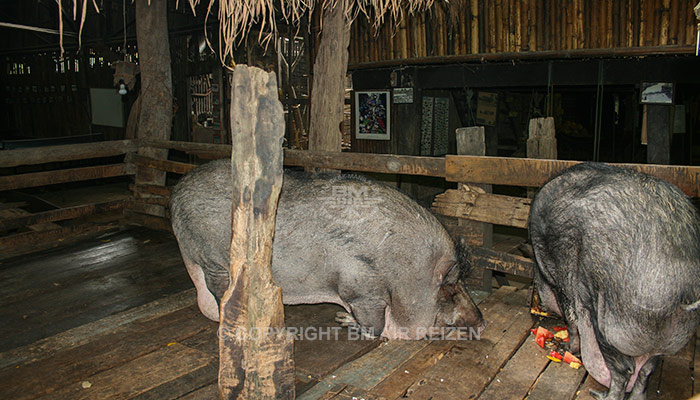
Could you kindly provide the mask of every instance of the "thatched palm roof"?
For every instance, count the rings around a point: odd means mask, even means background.
[[[232,53],[235,44],[249,33],[254,25],[260,33],[259,41],[265,43],[277,32],[276,22],[279,16],[290,24],[298,26],[303,16],[312,13],[315,7],[343,7],[348,25],[359,15],[363,14],[376,26],[383,24],[386,18],[395,23],[400,22],[405,12],[412,13],[428,10],[435,0],[275,0],[187,0],[194,14],[199,2],[207,5],[207,16],[213,11],[218,3],[218,15],[220,26],[219,54],[222,60]],[[57,0],[60,8],[61,3],[68,4],[72,3],[73,19],[77,19],[80,9],[80,32],[82,32],[89,1],[99,14],[99,8],[95,0]],[[453,6],[467,0],[443,0]],[[59,31],[63,31],[63,18],[59,18]],[[61,50],[63,53],[63,37],[61,33]],[[131,0],[135,1],[147,1],[150,5],[150,0]]]

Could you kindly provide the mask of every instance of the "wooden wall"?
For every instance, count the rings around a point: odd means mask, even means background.
[[[696,0],[465,0],[461,10],[448,10],[443,2],[436,2],[430,12],[412,15],[406,14],[395,28],[386,23],[377,32],[362,15],[353,23],[350,46],[350,64],[399,59],[487,53],[666,46],[673,45],[695,45],[696,22],[693,10]]]
[[[9,56],[0,61],[0,92],[2,96],[3,110],[0,114],[0,130],[4,139],[24,139],[84,135],[92,133],[102,133],[106,139],[124,139],[123,128],[116,128],[91,125],[89,88],[113,88],[113,70],[108,61],[119,57],[109,49],[99,53],[88,49],[82,56],[68,55],[60,60],[58,52],[43,52],[38,54]],[[128,110],[130,96],[126,96],[124,108]]]

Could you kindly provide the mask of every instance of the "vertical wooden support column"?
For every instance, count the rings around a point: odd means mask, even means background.
[[[317,55],[313,68],[313,81],[310,107],[311,111],[309,133],[309,150],[316,151],[341,151],[341,134],[339,127],[344,118],[343,112],[344,108],[345,87],[347,70],[348,48],[350,37],[350,27],[344,15],[346,1],[323,2],[323,28]]]
[[[284,320],[281,289],[274,284],[270,268],[277,204],[282,182],[282,142],[284,130],[283,108],[278,99],[275,75],[256,68],[240,65],[235,68],[232,78],[231,126],[232,136],[232,237],[230,259],[231,284],[222,299],[219,334],[220,361],[219,388],[222,399],[294,399],[293,339],[283,334]]]
[[[457,149],[458,155],[467,155],[482,156],[486,155],[486,141],[485,128],[482,126],[476,126],[456,129]],[[487,248],[492,247],[493,241],[493,226],[490,224],[459,219],[459,225],[474,233],[473,237],[467,239],[470,244],[477,245]],[[492,270],[484,269],[476,273],[483,273],[482,278],[482,285],[484,290],[490,291],[492,284]],[[491,193],[492,189],[491,185],[486,185],[468,184],[468,188],[482,188],[486,193]],[[462,189],[462,183],[459,188]]]
[[[544,118],[534,118],[529,121],[529,135],[526,146],[526,153],[528,158],[543,159],[557,159],[557,144],[555,134],[555,125],[553,116]],[[533,198],[535,193],[535,189],[527,189],[528,198]]]
[[[671,128],[671,106],[667,105],[651,104],[646,104],[647,128],[647,163],[652,164],[661,164],[666,165],[670,164]]]

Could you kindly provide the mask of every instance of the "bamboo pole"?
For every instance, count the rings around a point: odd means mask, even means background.
[[[515,28],[514,41],[514,51],[521,51],[523,44],[523,32],[522,28],[524,24],[523,23],[523,11],[521,7],[521,1],[515,0],[515,24],[516,24]]]
[[[494,33],[493,52],[502,52],[502,0],[496,0],[496,3],[494,9],[493,29]]]
[[[577,0],[577,20],[578,42],[577,49],[581,49],[585,47],[584,17],[583,4],[583,0]]]
[[[399,59],[408,59],[408,48],[407,27],[409,19],[408,16],[404,16],[399,26]]]
[[[470,15],[471,21],[470,19],[471,43],[471,53],[476,54],[480,52],[479,43],[480,34],[479,33],[479,4],[478,0],[471,0],[470,3],[471,12]]]
[[[545,33],[548,29],[545,27],[546,15],[546,4],[547,4],[545,0],[537,0],[537,10],[536,12],[537,16],[535,26],[537,30],[537,51],[547,50],[547,45]]]
[[[606,47],[609,48],[613,47],[613,34],[614,30],[613,21],[613,1],[617,0],[606,0]]]
[[[565,16],[565,48],[570,50],[574,48],[573,39],[574,39],[573,26],[573,10],[574,8],[572,0],[567,0],[562,3],[565,8],[564,12]]]
[[[659,45],[667,45],[669,42],[669,24],[670,10],[671,4],[670,0],[663,0],[662,2],[660,34]]]
[[[679,0],[672,0],[670,6],[669,29],[669,40],[668,44],[675,45],[679,43],[678,39],[679,17]]]
[[[611,18],[612,24],[612,32],[611,47],[620,47],[620,36],[621,38],[620,31],[620,7],[621,1],[617,0],[611,2],[612,6]]]
[[[640,14],[639,21],[639,47],[644,47],[646,44],[645,40],[646,36],[647,26],[647,20],[648,16],[647,9],[647,3],[652,0],[639,0],[639,16]]]
[[[488,9],[488,23],[489,39],[487,44],[488,52],[496,52],[496,42],[497,38],[496,29],[496,15],[497,17],[496,6],[490,1],[489,4],[484,6]]]
[[[660,45],[661,24],[662,2],[661,0],[656,0],[653,9],[654,22],[653,29],[653,34],[651,38],[651,45],[655,46]]]

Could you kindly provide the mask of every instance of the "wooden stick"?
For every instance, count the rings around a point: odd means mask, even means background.
[[[131,140],[122,140],[118,141],[110,141],[80,144],[76,144],[9,150],[2,151],[0,159],[0,168],[14,167],[22,165],[34,165],[55,162],[69,161],[114,156],[136,151],[137,147],[136,142]]]
[[[134,175],[134,170],[124,163],[100,166],[76,168],[51,171],[5,176],[0,177],[0,191],[21,189],[62,183],[82,181],[129,175]]]

